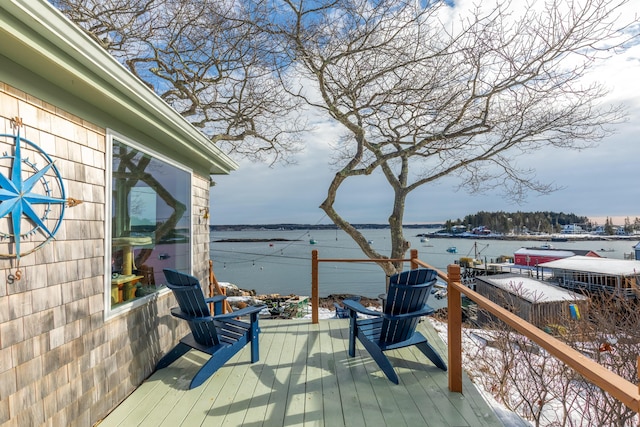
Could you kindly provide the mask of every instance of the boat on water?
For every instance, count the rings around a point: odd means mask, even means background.
[[[312,239],[309,240],[309,243],[312,244],[312,245],[317,243],[317,240],[312,238]]]
[[[429,238],[425,237],[421,237],[420,240],[422,248],[423,247],[433,247],[434,245],[430,243]]]
[[[453,246],[451,246],[447,248],[446,251],[450,253],[457,253],[457,247]]]

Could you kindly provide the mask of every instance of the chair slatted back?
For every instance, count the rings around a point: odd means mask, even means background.
[[[410,313],[422,309],[425,305],[433,287],[437,280],[437,271],[430,269],[416,269],[407,271],[391,276],[390,281],[389,289],[384,309],[384,313],[390,315],[396,315]],[[380,341],[387,344],[392,344],[406,340],[414,334],[419,318],[416,317],[404,320],[393,320],[385,318],[382,323]]]
[[[167,285],[173,292],[182,313],[185,316],[195,340],[200,344],[210,346],[219,344],[218,334],[208,306],[205,300],[204,295],[199,280],[193,276],[182,273],[172,269],[164,269],[163,271],[167,280]]]

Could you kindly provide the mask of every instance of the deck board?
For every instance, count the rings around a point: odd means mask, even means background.
[[[285,336],[286,328],[282,328],[280,333],[269,333],[270,330],[276,326],[262,322],[262,332],[260,339],[261,362],[252,365],[251,369],[259,378],[252,396],[248,397],[250,410],[245,414],[243,425],[252,426],[262,426],[270,407],[270,400],[276,378],[275,371],[266,367],[276,366],[279,362],[282,351],[285,341]]]
[[[323,403],[323,418],[324,424],[339,427],[344,427],[346,424],[342,411],[341,396],[341,389],[339,385],[336,370],[336,364],[333,355],[334,351],[335,339],[330,330],[325,334],[320,334],[319,347],[320,359],[320,369],[319,384],[321,388]],[[322,375],[323,372],[327,372],[331,375]],[[350,426],[354,424],[349,423]]]
[[[327,427],[356,427],[433,425],[444,426],[503,426],[467,377],[463,381],[463,394],[448,392],[448,375],[436,367],[414,347],[387,352],[400,378],[399,386],[390,382],[358,342],[354,359],[347,355],[348,319],[326,319],[315,325],[304,319],[286,320],[260,320],[260,362],[250,364],[250,347],[246,346],[200,387],[188,391],[189,381],[208,356],[196,351],[191,351],[166,368],[156,372],[100,423],[100,427],[123,426],[192,426],[208,425],[262,427],[292,426]],[[447,355],[445,345],[427,321],[418,326],[445,359]]]
[[[365,420],[355,385],[354,372],[349,366],[347,357],[346,336],[343,336],[344,328],[342,322],[326,321],[325,324],[329,331],[328,335],[330,339],[332,347],[332,353],[327,353],[327,371],[332,375],[327,375],[322,378],[328,378],[325,381],[337,384],[339,396],[339,400],[334,402],[340,407],[339,410],[342,421],[339,425],[345,425],[348,423],[349,427],[366,427]],[[348,411],[348,422],[345,418],[345,407]],[[328,421],[325,425],[329,426]]]

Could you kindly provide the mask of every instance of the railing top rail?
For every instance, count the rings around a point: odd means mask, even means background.
[[[318,258],[317,261],[320,262],[344,262],[349,263],[372,262],[411,262],[411,259],[387,258],[382,258],[374,259],[370,258],[364,259],[345,259],[323,258]]]
[[[316,324],[319,320],[319,264],[323,262],[342,263],[390,263],[388,262],[397,263],[411,262],[411,269],[416,267],[415,261],[417,258],[417,250],[411,250],[411,257],[406,259],[402,258],[380,258],[374,259],[370,258],[362,259],[346,259],[342,258],[338,259],[334,258],[319,258],[319,251],[314,249],[312,252],[312,282],[311,297],[312,323]]]
[[[444,281],[448,281],[448,274],[418,259],[414,259],[416,260],[413,260],[416,264],[425,268],[434,269],[437,273],[438,277]]]

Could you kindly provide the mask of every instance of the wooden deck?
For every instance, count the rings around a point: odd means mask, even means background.
[[[309,320],[269,320],[260,321],[260,362],[249,364],[250,354],[248,345],[204,384],[194,390],[187,390],[190,379],[206,356],[193,350],[169,367],[156,372],[105,419],[100,423],[99,427],[120,426],[198,426],[202,425],[255,426],[342,426],[357,427],[394,426],[503,426],[469,380],[465,376],[462,394],[448,392],[448,375],[436,367],[415,348],[407,348],[388,353],[400,379],[400,385],[391,384],[358,342],[356,358],[349,358],[347,351],[348,319],[326,319],[315,325]],[[422,321],[419,327],[445,359],[447,354],[445,347],[428,322]]]

